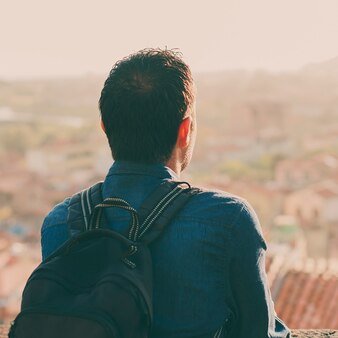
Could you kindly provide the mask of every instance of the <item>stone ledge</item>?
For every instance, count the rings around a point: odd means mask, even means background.
[[[338,330],[306,330],[302,329],[304,330],[292,330],[292,338],[322,338],[326,337],[327,338],[329,337],[334,338],[338,338]]]
[[[338,338],[338,330],[292,330],[292,338]],[[8,329],[8,325],[0,325],[0,338],[7,338]]]

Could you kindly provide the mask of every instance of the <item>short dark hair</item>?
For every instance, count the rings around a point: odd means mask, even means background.
[[[193,79],[188,65],[183,61],[179,52],[175,50],[144,49],[117,62],[111,70],[102,90],[99,105],[101,116],[114,160],[125,160],[146,163],[164,163],[169,159],[177,140],[179,126],[187,111],[193,104],[194,98]]]

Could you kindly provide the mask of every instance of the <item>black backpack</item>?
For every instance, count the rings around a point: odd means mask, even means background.
[[[101,182],[73,196],[70,202],[68,217],[68,222],[71,238],[61,247],[38,266],[30,276],[23,292],[21,310],[11,326],[9,338],[136,338],[149,336],[152,323],[152,263],[148,244],[157,238],[168,223],[198,189],[192,188],[186,182],[165,181],[145,200],[138,212],[122,199],[113,197],[102,200],[101,189]],[[103,210],[110,207],[122,208],[131,213],[131,221],[128,237],[104,227],[106,223]],[[187,188],[182,188],[183,184],[187,184]]]

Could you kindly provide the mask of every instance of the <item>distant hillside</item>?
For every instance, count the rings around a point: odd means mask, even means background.
[[[104,78],[99,76],[85,76],[77,78],[53,79],[36,80],[30,81],[0,82],[0,106],[7,106],[16,111],[38,114],[82,115],[89,116],[98,112],[97,103],[101,88],[103,84]]]
[[[302,72],[307,74],[310,75],[321,76],[338,77],[338,56],[336,57],[331,59],[324,62],[310,64],[304,67],[303,66]]]
[[[326,62],[311,64],[295,72],[277,73],[271,73],[264,71],[249,72],[244,70],[207,73],[195,75],[198,91],[198,101],[211,106],[221,114],[228,108],[239,103],[252,105],[256,102],[276,102],[286,105],[300,104],[305,106],[319,105],[323,107],[328,104],[333,109],[332,102],[338,107],[338,57]],[[96,116],[98,110],[97,103],[104,81],[104,76],[96,76],[91,75],[77,78],[6,82],[0,80],[0,106],[7,106],[16,111],[38,114],[46,114]]]

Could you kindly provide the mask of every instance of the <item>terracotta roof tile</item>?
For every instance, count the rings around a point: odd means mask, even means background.
[[[303,315],[305,312],[308,305],[308,301],[307,301],[310,295],[313,290],[314,283],[313,282],[314,278],[310,276],[308,277],[310,278],[305,279],[302,286],[302,296],[297,298],[298,303],[295,309],[294,308],[293,318],[295,318],[294,322],[295,321],[300,320],[298,319],[303,317]],[[296,322],[296,326],[297,325],[301,324],[298,322],[298,323]],[[291,323],[288,324],[291,325]]]
[[[330,296],[328,303],[326,305],[325,311],[323,314],[323,320],[327,328],[328,327],[338,327],[338,282],[337,277],[332,277],[330,281],[330,283],[328,283],[327,292],[328,296]]]
[[[274,285],[280,284],[277,292],[272,287],[272,293],[274,296],[275,309],[280,318],[285,321],[290,328],[333,328],[338,327],[338,281],[335,268],[336,264],[317,262],[306,260],[302,266],[292,266],[286,270],[283,276],[278,276],[278,280]],[[270,264],[270,272],[273,262],[273,258]]]

